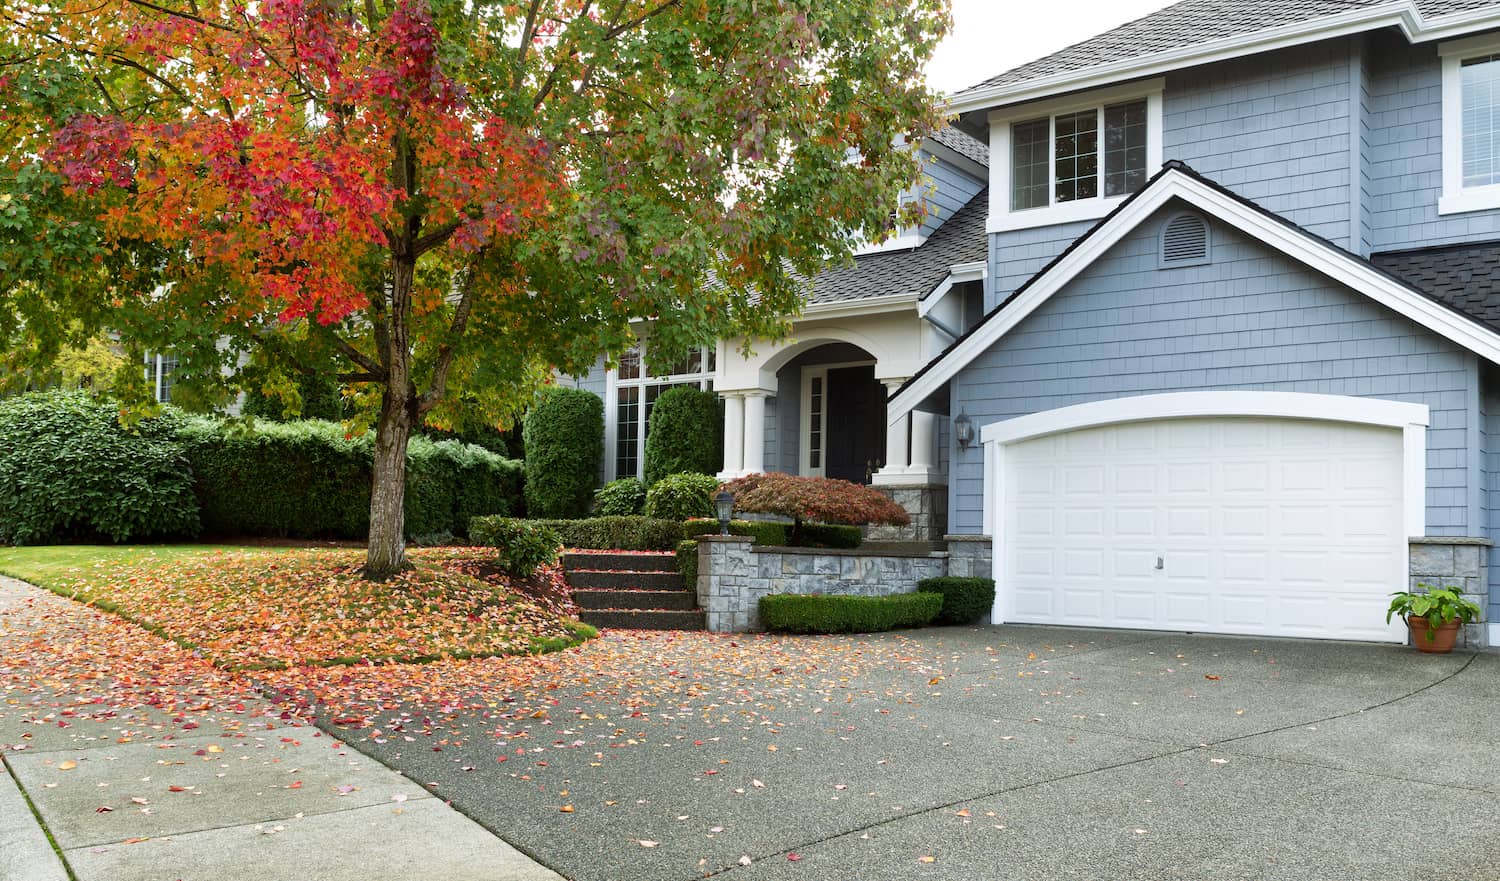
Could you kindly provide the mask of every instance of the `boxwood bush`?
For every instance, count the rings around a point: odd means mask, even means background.
[[[526,486],[525,493],[528,515],[540,518],[566,518],[587,516],[595,487],[599,462],[603,454],[604,415],[602,399],[582,389],[552,387],[542,391],[525,416],[523,423]]]
[[[73,540],[135,541],[196,535],[200,526],[190,467],[176,434],[182,421],[173,411],[122,428],[118,405],[80,392],[52,392],[26,395],[0,401],[0,543],[33,544]]]
[[[864,633],[925,626],[935,618],[942,607],[943,599],[940,594],[918,592],[871,597],[867,596],[776,594],[762,597],[758,603],[762,624],[768,629],[799,633]]]
[[[714,514],[713,498],[719,487],[717,479],[709,475],[693,473],[679,473],[666,476],[651,485],[647,492],[644,514],[651,517],[681,521],[693,518],[712,518]]]
[[[672,551],[683,538],[681,523],[675,521],[638,517],[615,516],[573,520],[551,519],[531,521],[550,529],[557,534],[566,548],[613,550],[643,550]],[[476,519],[471,531],[484,529],[480,522],[491,519],[482,517]]]
[[[722,422],[717,394],[684,385],[665,390],[653,403],[647,433],[644,460],[644,475],[647,484],[653,484],[669,475],[685,473],[715,474],[722,463]]]
[[[676,561],[678,570],[683,577],[689,590],[695,589],[698,570],[698,542],[694,540],[683,540],[676,547]]]
[[[633,516],[641,514],[645,503],[646,489],[644,485],[639,479],[631,477],[618,479],[610,482],[596,492],[595,514],[601,516]]]
[[[529,577],[542,567],[556,562],[563,544],[562,540],[556,532],[543,523],[515,518],[491,516],[476,518],[470,527],[471,542],[496,549],[498,563],[508,574],[518,577]]]
[[[996,594],[995,583],[992,579],[950,576],[924,579],[918,582],[918,591],[939,594],[943,597],[943,604],[935,623],[951,625],[965,625],[974,623],[993,609]]]

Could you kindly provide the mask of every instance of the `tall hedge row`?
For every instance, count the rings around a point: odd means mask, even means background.
[[[667,476],[685,472],[714,475],[722,465],[722,423],[717,394],[684,385],[663,391],[652,406],[647,434],[644,461],[644,481],[651,486]]]
[[[603,454],[604,417],[602,399],[587,391],[563,387],[544,389],[524,418],[523,433],[525,452],[525,494],[529,516],[540,518],[576,518],[588,515],[596,484],[599,463]]]
[[[196,535],[200,528],[189,469],[176,435],[182,421],[174,415],[142,420],[127,428],[120,424],[118,406],[79,392],[48,392],[0,400],[0,543],[33,544],[74,540],[106,540],[120,542]]]
[[[303,538],[363,538],[368,532],[373,435],[349,437],[340,424],[327,422],[258,423],[252,428],[201,417],[190,421],[182,433],[205,531],[216,534],[285,536]],[[409,537],[447,532],[466,536],[469,519],[483,514],[520,514],[521,464],[473,446],[415,436],[410,441],[407,465],[406,532]]]

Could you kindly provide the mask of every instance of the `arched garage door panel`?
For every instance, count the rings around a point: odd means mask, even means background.
[[[1002,617],[1016,622],[1346,639],[1401,641],[1402,630],[1383,621],[1389,593],[1403,587],[1406,555],[1403,521],[1402,430],[1349,423],[1269,418],[1215,417],[1169,419],[1086,428],[1010,444],[1005,449],[1001,525]]]

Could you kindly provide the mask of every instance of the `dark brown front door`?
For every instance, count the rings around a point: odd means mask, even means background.
[[[863,484],[869,482],[869,476],[883,464],[885,449],[885,390],[883,385],[875,380],[873,366],[830,369],[827,374],[826,455],[825,476]]]

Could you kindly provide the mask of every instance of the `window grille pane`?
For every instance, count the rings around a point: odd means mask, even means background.
[[[1055,118],[1056,138],[1054,149],[1056,166],[1055,199],[1057,203],[1097,197],[1098,193],[1098,114],[1097,109],[1062,115]]]
[[[810,382],[809,407],[809,466],[815,469],[821,467],[821,457],[823,418],[823,377],[811,377]]]
[[[1048,202],[1048,187],[1049,163],[1048,158],[1049,120],[1041,119],[1012,126],[1012,181],[1011,210],[1021,210],[1046,206]]]
[[[639,420],[640,415],[639,398],[641,391],[639,387],[618,387],[617,420],[616,468],[616,476],[621,478],[638,476],[638,445],[640,425]]]
[[[1500,54],[1464,60],[1461,67],[1462,137],[1462,164],[1463,186],[1485,186],[1500,183],[1500,116],[1495,105],[1500,99]]]
[[[173,375],[178,363],[176,357],[164,356],[161,358],[160,377],[160,383],[158,391],[158,400],[163,403],[168,403],[172,402]]]
[[[618,375],[620,379],[636,379],[640,378],[641,351],[639,346],[635,346],[621,355]]]
[[[1126,195],[1141,188],[1146,180],[1146,141],[1147,137],[1146,102],[1143,100],[1105,108],[1105,171],[1104,196]]]

